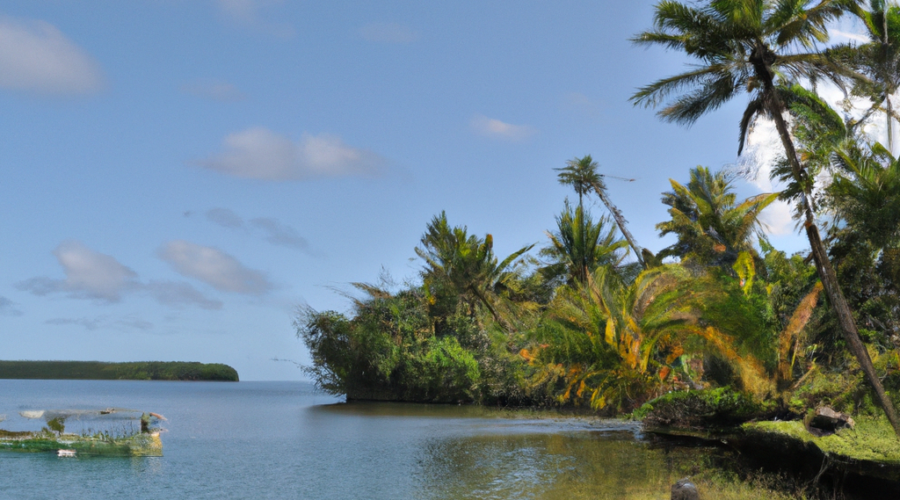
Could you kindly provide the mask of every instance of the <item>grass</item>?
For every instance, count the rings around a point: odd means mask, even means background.
[[[825,453],[857,460],[863,460],[896,465],[900,465],[900,442],[886,418],[866,417],[859,417],[854,429],[842,429],[830,436],[817,437],[808,432],[801,421],[755,422],[744,424],[743,428],[748,431],[769,433],[783,435],[815,446]]]

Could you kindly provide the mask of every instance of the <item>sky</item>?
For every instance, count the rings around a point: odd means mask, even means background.
[[[608,178],[610,199],[622,210],[639,245],[656,252],[674,241],[660,238],[653,226],[669,217],[659,195],[670,189],[669,178],[686,183],[691,167],[729,168],[737,164],[738,123],[746,99],[740,98],[687,128],[661,122],[650,109],[636,108],[628,100],[638,87],[686,69],[680,54],[636,47],[628,39],[651,26],[653,2],[518,1],[493,2],[206,0],[5,0],[0,8],[0,222],[5,236],[0,255],[0,359],[218,361],[235,367],[243,380],[301,380],[309,357],[292,324],[299,306],[347,312],[350,282],[375,282],[384,271],[399,281],[415,279],[421,266],[413,252],[431,217],[445,210],[450,222],[478,235],[493,234],[497,254],[504,256],[529,243],[542,247],[570,190],[558,184],[553,168],[590,153],[604,174],[635,179],[632,183]],[[788,253],[807,249],[782,205],[766,211],[771,241]],[[763,178],[735,183],[740,198],[777,188]],[[753,137],[759,158],[773,140],[763,123]],[[597,215],[604,207],[592,200]]]

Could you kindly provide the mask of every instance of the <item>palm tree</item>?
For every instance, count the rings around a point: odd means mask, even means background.
[[[697,348],[713,352],[734,363],[746,389],[764,393],[770,385],[763,366],[753,355],[740,355],[737,339],[701,321],[701,305],[721,294],[715,282],[697,280],[681,265],[662,265],[642,272],[632,284],[623,287],[608,267],[601,267],[594,271],[586,282],[573,287],[562,287],[548,309],[545,322],[536,332],[537,346],[520,354],[538,367],[536,382],[561,381],[564,388],[558,399],[562,401],[585,399],[596,409],[614,404],[620,411],[630,409],[676,385],[692,385],[696,387],[700,382],[687,366],[685,355],[702,354]]]
[[[564,211],[556,218],[558,231],[553,233],[547,233],[552,245],[542,250],[542,254],[553,259],[553,263],[547,267],[546,274],[552,277],[567,275],[567,283],[571,285],[585,282],[589,274],[601,265],[618,266],[625,256],[619,251],[627,246],[627,242],[617,238],[615,227],[611,225],[611,221],[604,216],[595,223],[589,214],[585,213],[581,205],[572,209],[567,200]]]
[[[699,166],[690,170],[690,180],[687,186],[670,179],[673,191],[663,193],[662,202],[671,207],[668,211],[673,219],[656,225],[661,237],[671,233],[678,236],[678,241],[658,254],[660,258],[671,256],[685,257],[689,255],[697,257],[703,262],[728,268],[734,265],[741,253],[746,252],[758,261],[758,255],[751,242],[751,236],[763,237],[759,218],[760,212],[777,199],[778,193],[751,196],[736,206],[736,197],[732,189],[732,179],[723,172],[711,173],[708,168]]]
[[[885,112],[888,150],[893,152],[893,120],[900,120],[894,109],[892,97],[900,88],[900,9],[896,6],[889,6],[887,0],[870,0],[869,11],[856,4],[851,5],[850,9],[863,23],[866,28],[869,42],[861,45],[849,44],[842,44],[828,50],[827,54],[855,70],[862,78],[857,78],[853,87],[853,94],[871,99],[872,104],[857,124],[864,123],[873,114],[878,111]]]
[[[826,24],[842,15],[850,0],[819,0],[808,8],[809,0],[707,0],[696,7],[672,0],[663,0],[656,5],[655,29],[640,34],[633,40],[640,45],[659,45],[680,50],[702,63],[686,73],[663,79],[639,89],[632,99],[635,105],[656,106],[675,93],[682,93],[658,113],[666,121],[689,125],[705,114],[716,109],[743,91],[750,93],[750,102],[740,123],[739,152],[742,148],[749,127],[759,115],[774,120],[794,180],[803,187],[797,194],[804,218],[804,226],[818,272],[851,352],[855,355],[896,433],[900,436],[900,422],[860,338],[852,312],[842,292],[816,225],[807,179],[808,173],[799,158],[784,115],[787,110],[776,79],[817,79],[823,77],[835,79],[848,73],[834,61],[809,49],[828,40]]]
[[[607,188],[603,180],[603,175],[597,173],[598,164],[592,160],[591,155],[567,161],[566,167],[553,169],[560,172],[558,176],[559,182],[564,185],[571,185],[579,196],[579,206],[582,206],[582,196],[591,190],[595,192],[611,214],[622,233],[635,254],[637,261],[641,266],[645,267],[641,250],[637,245],[633,237],[627,228],[626,221],[619,210],[610,200],[607,193]]]
[[[468,234],[465,226],[450,227],[444,211],[439,216],[435,216],[429,224],[426,232],[421,239],[422,246],[415,249],[417,255],[425,261],[426,266],[422,273],[426,292],[437,286],[449,286],[461,301],[467,305],[471,316],[475,316],[477,304],[480,304],[487,309],[497,323],[505,324],[493,305],[497,294],[507,280],[513,277],[511,268],[516,260],[531,249],[533,245],[523,247],[499,262],[493,251],[493,239],[491,234],[487,234],[484,239]]]
[[[833,162],[837,170],[834,180],[828,190],[838,215],[860,234],[871,241],[877,248],[896,247],[900,240],[900,159],[895,158],[882,144],[874,143],[868,152],[851,143],[837,150],[833,156]]]

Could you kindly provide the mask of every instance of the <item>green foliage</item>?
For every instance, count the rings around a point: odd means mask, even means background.
[[[674,391],[646,403],[634,413],[634,417],[643,420],[644,424],[653,427],[692,429],[704,429],[728,427],[770,414],[776,408],[772,402],[758,402],[742,393],[727,387],[698,391]]]
[[[238,374],[232,367],[222,364],[207,364],[195,362],[138,362],[116,363],[72,361],[0,361],[0,378],[19,379],[82,379],[105,380],[172,380],[195,381],[238,381]]]
[[[542,256],[551,259],[551,263],[544,268],[543,272],[547,279],[558,282],[562,281],[570,285],[585,282],[588,276],[601,266],[620,266],[625,256],[623,250],[628,243],[617,238],[616,231],[609,218],[603,216],[595,223],[589,213],[585,213],[581,205],[572,209],[567,200],[563,212],[556,217],[557,231],[548,234],[551,245],[541,251]]]
[[[751,197],[738,204],[733,189],[733,178],[723,172],[711,173],[707,168],[699,166],[690,170],[690,180],[687,186],[670,179],[673,191],[663,193],[662,202],[672,208],[668,210],[671,220],[657,224],[660,235],[674,234],[679,238],[675,244],[662,250],[658,257],[675,256],[694,259],[705,265],[720,266],[728,270],[737,263],[742,254],[748,254],[753,258],[759,258],[752,244],[753,236],[762,236],[759,214],[777,198],[777,194],[762,194]],[[741,267],[746,270],[751,263],[744,262]]]

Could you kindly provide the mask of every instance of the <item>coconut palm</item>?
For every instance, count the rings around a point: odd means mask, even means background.
[[[855,80],[852,94],[870,99],[872,104],[857,124],[865,123],[876,112],[884,112],[887,135],[887,149],[893,153],[893,121],[900,119],[894,109],[892,97],[900,88],[900,9],[896,6],[889,6],[887,0],[870,0],[868,11],[854,2],[849,9],[863,22],[869,42],[860,45],[852,44],[842,44],[827,50],[828,55],[835,58],[854,70],[862,77]]]
[[[873,243],[876,248],[895,247],[900,243],[900,159],[895,158],[882,144],[874,143],[868,152],[852,143],[834,152],[833,158],[836,169],[834,180],[828,190],[837,213],[855,230]]]
[[[860,339],[854,317],[839,285],[816,224],[807,181],[809,176],[798,155],[784,115],[788,109],[779,90],[779,80],[786,81],[827,77],[838,81],[838,77],[849,73],[834,61],[814,51],[815,45],[828,40],[826,25],[842,15],[851,0],[819,0],[810,5],[809,0],[708,0],[689,5],[678,1],[664,0],[655,5],[655,29],[640,34],[633,40],[640,45],[659,45],[682,51],[701,63],[688,72],[660,80],[640,89],[631,99],[636,105],[657,106],[674,94],[679,94],[658,113],[664,120],[688,125],[746,91],[751,97],[740,124],[739,151],[742,147],[750,125],[760,116],[773,119],[794,179],[803,188],[797,194],[814,261],[830,302],[837,314],[840,326],[851,352],[855,355],[896,433],[900,436],[900,422],[875,370],[867,351]]]
[[[496,296],[507,280],[513,277],[511,269],[516,260],[531,249],[533,245],[525,246],[499,262],[493,251],[493,240],[491,234],[487,234],[484,239],[468,234],[465,226],[450,227],[444,211],[439,216],[435,216],[428,225],[426,233],[421,237],[421,246],[415,249],[417,255],[425,261],[426,265],[422,273],[426,291],[431,291],[436,288],[449,287],[456,296],[466,304],[470,315],[474,317],[478,303],[487,309],[497,323],[504,324],[502,319],[495,308]]]
[[[560,172],[558,176],[559,182],[564,185],[571,185],[579,196],[579,206],[582,206],[582,196],[590,191],[594,192],[609,211],[634,253],[639,264],[644,267],[641,248],[637,246],[634,238],[627,228],[627,222],[619,210],[610,200],[607,191],[607,187],[603,180],[603,176],[597,172],[598,164],[588,155],[582,158],[577,158],[568,161],[565,167],[554,169]]]
[[[550,277],[565,276],[567,284],[583,283],[598,266],[619,266],[624,258],[622,250],[628,243],[617,238],[616,231],[609,218],[602,217],[595,224],[589,213],[585,213],[582,206],[578,206],[573,209],[567,201],[562,213],[556,217],[557,231],[548,234],[551,245],[540,252],[553,261],[544,272]]]
[[[659,257],[673,256],[684,257],[693,256],[705,263],[729,268],[733,266],[742,252],[747,252],[758,261],[758,255],[752,244],[753,236],[762,237],[762,226],[759,218],[760,212],[777,199],[778,194],[762,194],[750,197],[738,204],[732,188],[732,179],[724,172],[711,173],[708,168],[699,166],[690,170],[690,180],[687,186],[670,179],[673,191],[663,193],[662,202],[671,207],[668,211],[673,219],[656,225],[661,237],[671,233],[677,235],[679,241],[659,253]]]

